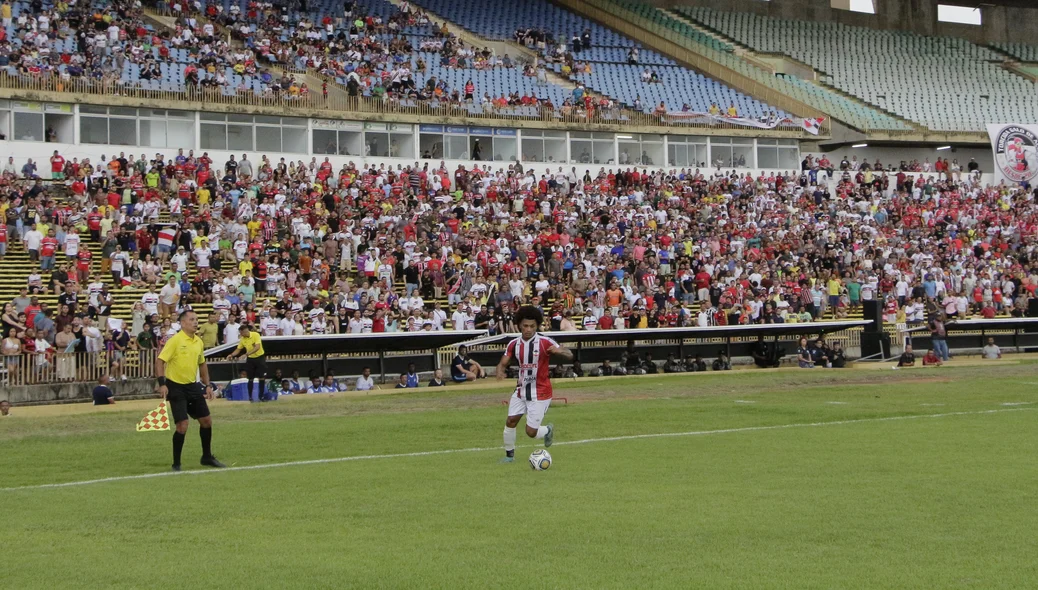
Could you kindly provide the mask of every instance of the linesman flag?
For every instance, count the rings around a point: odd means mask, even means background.
[[[157,431],[168,431],[170,428],[166,402],[162,401],[156,409],[148,413],[136,426],[136,432]]]

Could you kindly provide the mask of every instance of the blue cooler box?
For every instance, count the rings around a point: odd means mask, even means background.
[[[254,381],[252,392],[248,392],[248,379],[243,378],[239,378],[231,381],[229,385],[227,399],[230,401],[259,401],[259,380]]]

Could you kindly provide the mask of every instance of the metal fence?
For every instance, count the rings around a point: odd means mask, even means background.
[[[101,351],[96,353],[82,352],[47,354],[28,353],[4,357],[0,383],[6,386],[70,383],[88,383],[97,381],[103,374],[108,374],[117,379],[124,375],[129,379],[140,379],[154,377],[156,350],[131,350],[122,352]]]
[[[65,80],[55,77],[14,76],[0,72],[0,90],[6,90],[5,95],[34,100],[64,100],[54,96],[42,96],[35,93],[67,93],[85,96],[63,99],[74,102],[97,102],[101,104],[123,104],[127,101],[146,101],[153,106],[156,100],[180,103],[175,108],[201,110],[220,107],[228,110],[247,107],[268,109],[279,114],[372,120],[397,120],[407,122],[474,122],[485,125],[512,126],[521,123],[541,123],[543,127],[616,128],[634,126],[654,128],[656,133],[680,133],[684,130],[697,130],[701,133],[722,132],[759,136],[812,137],[797,124],[787,122],[772,130],[713,120],[671,121],[668,117],[619,108],[585,110],[581,108],[535,106],[497,108],[486,104],[476,109],[471,103],[458,104],[440,100],[423,101],[355,96],[349,96],[340,91],[323,96],[320,87],[310,88],[308,94],[296,95],[287,94],[259,95],[252,90],[226,94],[221,89],[188,86],[182,91],[144,89],[138,85],[103,80],[83,79]],[[96,97],[96,101],[83,101],[83,97]],[[823,133],[828,133],[828,122],[824,122]]]

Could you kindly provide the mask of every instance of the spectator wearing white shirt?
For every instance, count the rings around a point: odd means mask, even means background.
[[[470,318],[467,312],[468,306],[462,303],[451,316],[452,330],[464,330]]]
[[[35,364],[38,370],[42,370],[50,364],[48,352],[54,349],[54,346],[49,343],[42,335],[37,335],[34,342],[34,348],[36,355],[36,362]]]
[[[356,385],[356,391],[365,391],[372,390],[377,388],[371,375],[371,371],[370,367],[364,367],[361,376],[357,378]]]
[[[276,317],[272,317],[268,312],[262,312],[262,316],[259,322],[260,333],[261,332],[263,336],[277,336],[280,329],[280,322]]]
[[[359,310],[353,312],[353,314],[348,323],[348,333],[353,334],[358,334],[363,333],[364,323]]]
[[[32,225],[28,231],[26,231],[22,239],[26,249],[28,250],[30,261],[34,263],[39,262],[40,258],[40,251],[43,235],[39,230],[37,230],[35,225]]]
[[[925,319],[925,306],[920,300],[915,300],[908,304],[905,308],[906,323],[911,324],[917,324],[922,323]]]
[[[223,332],[224,332],[224,344],[236,345],[240,339],[239,330],[240,326],[239,319],[232,315],[228,320]]]
[[[296,326],[299,324],[296,321],[296,312],[290,310],[285,313],[285,317],[280,320],[279,324],[279,328],[281,335],[290,336],[295,334]]]
[[[176,277],[170,276],[166,285],[164,285],[159,294],[159,312],[160,318],[165,318],[174,316],[179,302],[181,293],[179,285],[177,283]]]
[[[154,285],[148,285],[148,291],[142,296],[141,301],[146,317],[158,314],[159,296],[155,291]]]
[[[697,327],[709,327],[713,315],[712,310],[705,301],[697,315]]]
[[[110,256],[110,268],[113,281],[116,287],[121,287],[122,276],[126,274],[126,266],[129,262],[129,256],[122,250],[120,245],[116,245],[114,250]]]
[[[196,263],[196,266],[200,269],[210,267],[210,263],[211,252],[204,240],[191,252]]]
[[[895,291],[899,306],[904,306],[911,291],[909,284],[902,275],[895,285]]]
[[[992,360],[1002,359],[1002,353],[999,347],[995,343],[993,338],[989,337],[986,344],[982,350],[983,359]]]
[[[95,276],[92,277],[92,282],[87,285],[88,296],[89,305],[96,307],[100,305],[100,296],[105,287],[104,283]]]
[[[64,251],[67,258],[75,258],[78,256],[80,244],[80,237],[78,233],[78,230],[74,225],[65,236],[64,245]]]
[[[175,271],[179,273],[187,273],[188,255],[183,247],[179,247],[176,254],[172,255],[171,262]]]
[[[83,329],[82,333],[85,340],[85,347],[87,352],[92,353],[96,353],[102,351],[104,347],[103,339],[103,335],[100,329],[93,324],[93,320],[88,316],[83,319]]]
[[[430,319],[434,331],[442,331],[447,318],[446,312],[441,308],[439,302],[433,302],[433,308],[430,313]]]
[[[239,234],[233,245],[233,249],[238,262],[244,259],[248,250],[248,242],[245,238],[245,234]]]
[[[318,313],[314,316],[311,317],[310,330],[311,334],[318,335],[326,334],[328,330],[328,325],[325,314],[324,309],[318,309]]]
[[[424,309],[424,300],[415,292],[410,297],[404,298],[407,302],[407,306],[401,305],[401,309],[410,311],[416,313],[422,312]]]

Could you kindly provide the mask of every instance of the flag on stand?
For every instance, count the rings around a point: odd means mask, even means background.
[[[802,123],[804,130],[814,135],[818,135],[820,131],[820,127],[825,118],[805,118]]]
[[[156,409],[150,412],[136,425],[136,432],[155,431],[168,431],[170,428],[166,402],[162,401]]]

